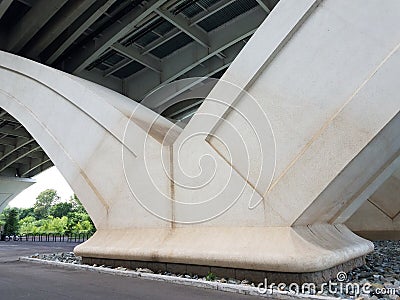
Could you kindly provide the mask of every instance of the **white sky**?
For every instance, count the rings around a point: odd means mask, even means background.
[[[10,207],[18,207],[25,208],[32,207],[36,200],[36,197],[43,191],[47,189],[55,189],[61,198],[60,200],[64,201],[68,200],[73,194],[72,190],[61,174],[55,166],[50,168],[34,177],[33,177],[37,182],[22,192],[13,199],[9,204]]]

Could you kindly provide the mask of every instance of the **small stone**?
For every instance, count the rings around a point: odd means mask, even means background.
[[[142,273],[149,273],[153,274],[154,272],[151,270],[147,268],[137,268],[136,271]]]
[[[192,279],[192,277],[191,276],[186,274],[186,275],[183,276],[187,279]]]
[[[374,280],[382,280],[380,279],[384,276],[380,275],[373,275]]]
[[[382,284],[378,283],[371,283],[371,287],[375,288],[376,289],[382,289],[384,286]]]
[[[360,278],[366,278],[371,276],[373,274],[370,272],[366,271],[362,271],[359,275]]]
[[[93,267],[97,267],[97,264],[93,264]]]
[[[251,283],[247,280],[245,279],[241,281],[241,284],[244,285],[248,285]]]
[[[228,281],[229,284],[239,284],[240,282],[241,281],[231,278],[229,278]]]
[[[220,281],[222,283],[227,283],[227,280],[225,278],[221,278]]]

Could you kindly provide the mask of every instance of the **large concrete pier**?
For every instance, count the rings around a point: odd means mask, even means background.
[[[138,261],[168,266],[217,268],[222,272],[252,272],[287,281],[334,277],[338,271],[351,269],[362,264],[365,256],[374,249],[371,242],[354,234],[347,226],[356,231],[398,231],[398,176],[400,141],[400,85],[400,33],[398,29],[400,1],[281,0],[259,27],[211,90],[189,122],[175,123],[145,106],[156,99],[166,109],[177,103],[176,99],[182,92],[203,87],[203,79],[197,79],[182,87],[178,81],[153,92],[153,100],[140,103],[97,84],[5,52],[0,52],[0,106],[24,126],[58,168],[81,200],[96,225],[97,231],[91,239],[75,248],[74,252],[91,262],[101,259],[129,263]]]

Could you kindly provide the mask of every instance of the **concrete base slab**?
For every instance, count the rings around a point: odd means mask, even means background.
[[[295,283],[303,284],[304,283],[313,283],[320,284],[336,278],[338,272],[348,272],[365,264],[365,256],[363,256],[323,271],[303,273],[273,272],[254,270],[227,268],[186,264],[161,263],[146,261],[138,261],[105,259],[88,257],[82,257],[82,264],[101,266],[122,267],[135,270],[137,268],[147,268],[156,273],[161,272],[167,272],[175,274],[182,274],[197,275],[200,277],[204,277],[211,273],[216,276],[222,278],[232,278],[240,280],[248,280],[256,284],[265,282],[286,283],[286,284]]]
[[[160,270],[176,273],[196,273],[204,276],[210,272],[222,277],[233,277],[257,280],[267,277],[274,278],[281,281],[315,281],[324,280],[335,277],[338,271],[348,271],[363,264],[363,257],[373,250],[373,243],[357,236],[343,225],[320,224],[311,226],[289,227],[244,227],[226,228],[204,227],[186,227],[169,229],[143,228],[124,230],[99,230],[86,242],[77,246],[74,250],[75,254],[84,257],[87,264],[93,264],[122,266],[134,269],[138,267],[147,267],[156,271]]]

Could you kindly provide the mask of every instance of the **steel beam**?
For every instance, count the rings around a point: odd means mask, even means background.
[[[87,44],[81,52],[79,56],[77,56],[68,63],[68,71],[72,72],[76,75],[99,57],[103,53],[110,48],[113,44],[117,42],[135,28],[140,22],[151,14],[160,6],[168,0],[150,0],[145,5],[133,10],[126,15],[119,22],[103,31],[102,36],[98,39]]]
[[[128,95],[135,100],[139,100],[161,83],[168,83],[174,80],[210,59],[212,57],[233,45],[247,38],[253,34],[266,17],[265,12],[259,7],[255,7],[254,9],[234,19],[235,26],[224,26],[209,33],[210,49],[206,49],[198,44],[197,42],[193,42],[176,52],[170,55],[167,60],[161,62],[161,82],[159,76],[154,76],[152,71],[146,69],[135,74],[127,79],[129,89]],[[224,60],[219,59],[221,64],[224,64]]]
[[[0,134],[2,134],[11,136],[20,137],[27,139],[31,139],[31,137],[29,133],[24,129],[11,129],[3,127],[4,128],[0,128]]]
[[[167,10],[165,9],[160,9],[162,8],[156,10],[157,14],[158,14],[173,25],[178,28],[189,36],[194,40],[204,47],[208,48],[209,46],[209,41],[207,33],[205,32],[201,29],[197,27],[193,26],[189,26],[189,21],[180,15],[175,15]]]
[[[46,0],[38,0],[37,2],[27,13],[15,26],[9,34],[9,40],[7,46],[7,51],[17,52],[21,50],[34,36],[68,0],[54,0],[50,1]]]
[[[236,0],[222,0],[211,6],[205,11],[201,13],[200,13],[189,20],[189,26],[193,26],[195,24],[212,15],[227,6],[235,1]],[[142,53],[142,54],[146,54],[155,49],[176,36],[181,32],[178,28],[175,27],[175,28],[170,31],[167,33],[162,37],[157,39],[149,44],[145,47],[143,48]]]
[[[136,46],[132,45],[128,47],[123,46],[117,43],[113,45],[112,44],[111,48],[123,55],[129,58],[138,62],[154,71],[159,72],[161,72],[160,65],[160,60],[156,59],[149,55],[141,55],[140,51]]]
[[[25,157],[26,157],[33,152],[40,150],[42,148],[38,145],[34,145],[36,146],[31,147],[31,149],[22,153],[19,155],[15,155],[2,163],[0,166],[0,173],[9,167],[13,164],[17,162],[21,159]]]
[[[192,26],[198,23],[214,14],[224,8],[236,1],[237,0],[222,0],[209,7],[207,10],[198,14],[189,20],[189,25]]]
[[[142,54],[146,54],[150,52],[158,47],[176,36],[182,32],[177,28],[174,28],[163,36],[150,43],[145,47],[143,48],[141,52]]]
[[[271,10],[268,6],[267,1],[263,0],[256,0],[259,6],[261,6],[264,11],[268,14],[272,11]]]
[[[98,7],[89,17],[83,20],[80,24],[73,32],[57,49],[46,61],[47,64],[51,64],[55,62],[68,47],[82,34],[102,15],[108,10],[110,6],[116,2],[116,0],[108,0],[103,4]],[[97,5],[97,2],[94,4]]]
[[[6,12],[11,4],[12,4],[13,0],[2,0],[0,3],[0,20],[2,17]]]
[[[110,76],[111,75],[124,67],[132,62],[132,59],[128,58],[124,58],[123,60],[111,67],[105,71],[103,76],[106,77]]]
[[[27,139],[25,139],[17,141],[17,144],[9,150],[4,152],[2,156],[0,157],[0,161],[4,161],[6,158],[14,153],[18,150],[28,145],[34,141],[33,137],[32,139],[25,140]]]
[[[96,1],[94,0],[83,0],[79,1],[73,2],[67,4],[64,11],[62,15],[58,15],[56,20],[51,20],[47,27],[49,27],[34,43],[32,47],[27,51],[26,55],[29,57],[35,58],[48,46],[81,15]]]
[[[47,159],[39,160],[39,162],[31,164],[29,167],[27,164],[27,168],[26,170],[24,169],[20,172],[23,173],[19,175],[22,177],[24,177],[26,176],[36,169],[50,162],[52,166],[52,164],[51,160],[47,157]]]

